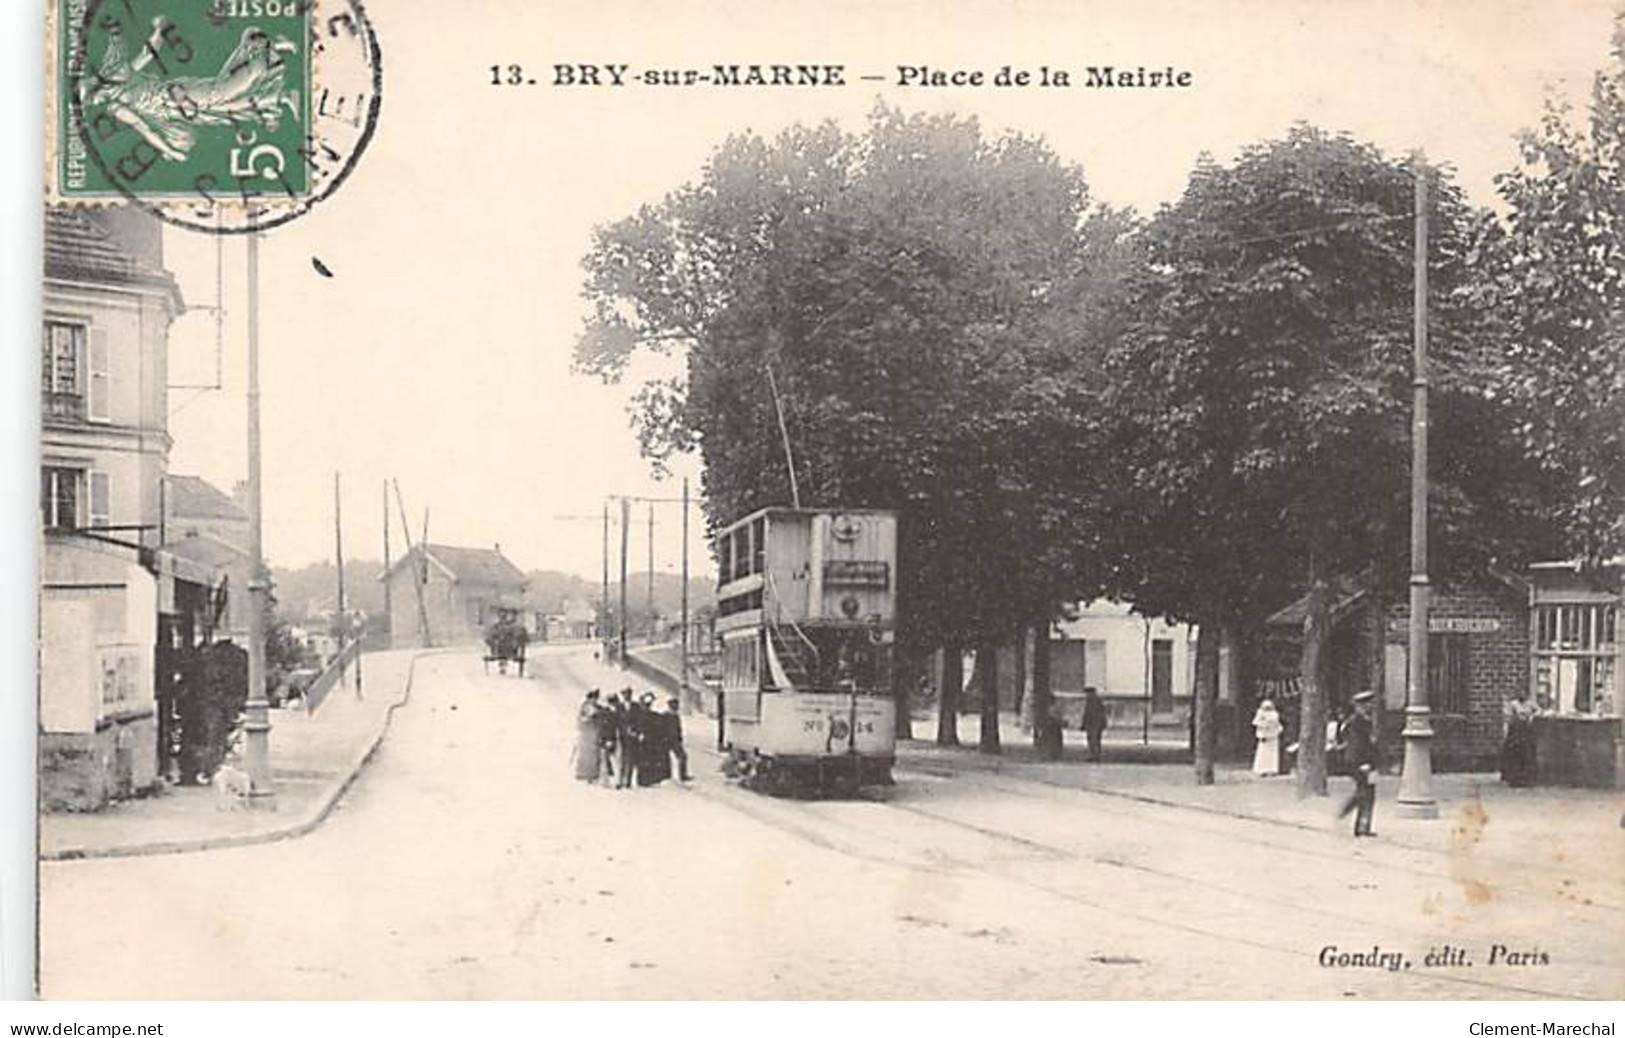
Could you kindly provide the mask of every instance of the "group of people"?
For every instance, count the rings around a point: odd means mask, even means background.
[[[679,698],[669,698],[665,712],[655,710],[656,695],[649,691],[635,698],[633,688],[627,687],[603,700],[599,688],[588,691],[578,711],[576,744],[573,752],[575,778],[583,782],[612,784],[619,789],[656,785],[672,777],[672,763],[675,758],[679,780],[686,782],[691,779],[683,736]]]
[[[1375,694],[1366,689],[1352,697],[1352,711],[1346,718],[1334,716],[1328,721],[1325,745],[1329,770],[1346,773],[1355,781],[1354,791],[1341,810],[1341,816],[1355,813],[1354,836],[1376,836],[1371,827],[1375,800],[1374,777],[1377,759],[1373,714]],[[1263,777],[1281,774],[1281,740],[1284,724],[1272,701],[1266,698],[1260,705],[1252,721],[1257,741],[1252,771]],[[1293,744],[1287,750],[1294,751],[1298,744]]]

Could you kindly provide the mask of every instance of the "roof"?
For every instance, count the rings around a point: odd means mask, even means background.
[[[524,574],[497,549],[472,548],[435,544],[414,546],[410,553],[397,560],[380,579],[391,576],[411,560],[418,559],[426,546],[429,560],[455,581],[466,584],[504,585],[522,589],[527,582]]]
[[[102,211],[46,206],[44,224],[44,266],[46,276],[72,280],[146,285],[158,288],[169,296],[176,313],[184,308],[178,285],[170,273],[161,266],[161,225],[156,218],[136,210]]]
[[[1328,614],[1334,623],[1366,595],[1368,588],[1363,582],[1351,577],[1341,577],[1329,582]],[[1270,616],[1265,621],[1267,626],[1300,628],[1304,625],[1308,611],[1308,595],[1304,594]]]
[[[1352,608],[1366,598],[1370,590],[1369,583],[1361,579],[1344,576],[1329,582],[1329,618],[1333,624],[1340,622]],[[1307,617],[1308,594],[1305,594],[1270,616],[1264,623],[1269,627],[1302,629]],[[1485,584],[1497,585],[1521,595],[1527,592],[1528,584],[1521,577],[1490,565],[1483,570]],[[1435,585],[1435,596],[1449,585]]]
[[[166,478],[166,506],[170,515],[177,517],[237,520],[246,522],[249,516],[230,496],[200,477],[170,474]]]
[[[240,564],[248,560],[248,553],[218,538],[205,534],[198,534],[174,540],[162,546],[162,550],[175,556],[208,566],[223,569],[229,566]]]

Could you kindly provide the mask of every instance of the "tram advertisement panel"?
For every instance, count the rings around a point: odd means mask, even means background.
[[[762,709],[763,741],[772,746],[775,754],[786,756],[825,756],[846,754],[855,751],[860,755],[891,756],[895,745],[895,721],[893,704],[890,698],[831,692],[764,696]]]

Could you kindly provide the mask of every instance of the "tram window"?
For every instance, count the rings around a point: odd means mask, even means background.
[[[751,573],[760,573],[764,571],[765,544],[765,518],[758,518],[752,522],[750,528],[751,558]]]
[[[714,542],[714,549],[713,553],[718,565],[718,580],[719,586],[726,584],[732,579],[731,570],[731,555],[729,549],[729,540],[725,537]]]

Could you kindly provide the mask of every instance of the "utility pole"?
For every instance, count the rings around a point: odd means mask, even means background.
[[[420,623],[420,636],[423,647],[430,647],[432,643],[427,610],[423,587],[427,569],[427,545],[426,540],[428,513],[426,508],[424,518],[422,552],[417,551],[412,542],[409,523],[397,480],[394,484],[395,495],[408,551],[408,557],[414,560],[412,580],[416,596]]]
[[[603,503],[602,518],[602,580],[600,621],[601,629],[597,633],[607,658],[610,642],[610,633],[609,619],[610,615],[609,584],[609,534],[610,524],[608,499]]]
[[[392,591],[390,575],[391,561],[389,505],[388,494],[388,485],[386,480],[383,487],[383,583],[386,641],[388,647],[393,648],[393,626]]]
[[[340,472],[334,471],[335,558],[336,562],[336,619],[342,625],[346,618],[346,596],[342,534],[342,517]],[[340,627],[341,636],[347,632],[347,627]]]
[[[654,505],[652,501],[648,503],[648,528],[647,532],[648,564],[646,602],[646,611],[648,618],[648,630],[652,640],[655,628],[654,586],[655,582],[654,563]]]
[[[1434,733],[1431,727],[1428,681],[1430,583],[1428,561],[1428,276],[1427,168],[1420,151],[1412,158],[1415,182],[1414,345],[1411,512],[1411,545],[1410,610],[1408,644],[1408,697],[1405,711],[1403,768],[1397,800],[1399,813],[1410,818],[1438,818],[1438,809],[1432,786],[1431,745]]]
[[[619,588],[620,609],[619,614],[619,653],[618,658],[624,667],[627,656],[627,587],[628,541],[630,502],[628,498],[622,496],[619,500],[621,517],[620,583]]]
[[[685,477],[682,482],[682,544],[680,605],[680,634],[681,650],[680,689],[681,709],[688,710],[690,706],[688,681],[689,673],[689,480]]]
[[[259,232],[254,226],[258,211],[249,210],[250,229],[246,241],[247,317],[247,425],[250,571],[249,650],[248,684],[244,724],[245,742],[244,751],[249,780],[248,805],[274,810],[275,804],[269,757],[269,704],[266,692],[266,652],[269,582],[263,555],[259,353]]]

